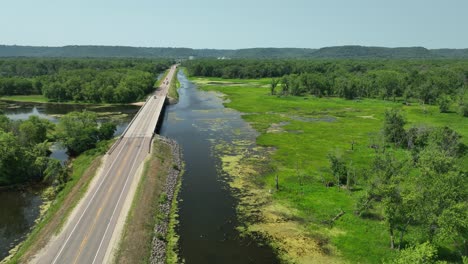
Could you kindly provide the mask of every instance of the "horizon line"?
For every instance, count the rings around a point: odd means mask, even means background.
[[[76,47],[115,47],[138,48],[164,48],[181,49],[204,50],[235,50],[258,49],[291,49],[314,50],[318,50],[326,48],[343,47],[353,47],[376,48],[386,48],[390,49],[407,48],[423,48],[427,50],[451,49],[456,50],[464,50],[468,48],[446,48],[448,47],[440,48],[429,48],[422,46],[397,46],[393,47],[387,46],[369,46],[365,45],[353,44],[338,45],[330,46],[325,46],[318,48],[291,47],[264,47],[260,46],[256,47],[240,48],[195,48],[179,46],[142,46],[120,45],[94,44],[70,44],[58,46],[52,45],[34,45],[12,44],[0,44],[0,46],[11,46],[22,47],[45,48],[53,48]]]

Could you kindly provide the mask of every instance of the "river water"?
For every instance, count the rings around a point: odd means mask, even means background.
[[[40,207],[43,201],[39,195],[37,190],[4,190],[0,189],[0,260],[7,256],[10,249],[14,248],[19,242],[21,242],[33,226],[40,212]],[[59,120],[60,116],[72,111],[81,111],[85,109],[92,111],[98,112],[100,122],[112,118],[117,124],[117,128],[116,135],[120,135],[138,110],[137,106],[111,106],[107,107],[87,105],[69,105],[47,104],[19,103],[1,103],[0,108],[6,116],[13,120],[23,120],[32,115],[36,115],[42,118],[45,118],[55,123]],[[65,149],[57,144],[51,147],[52,152],[51,157],[58,159],[64,162],[69,158]]]
[[[179,220],[178,233],[180,237],[179,254],[188,264],[197,263],[203,264],[210,263],[279,263],[271,248],[259,245],[249,237],[241,237],[236,228],[239,224],[236,214],[236,200],[233,196],[220,169],[221,162],[215,150],[219,142],[229,142],[245,137],[250,139],[255,138],[256,134],[242,119],[238,112],[224,108],[222,99],[213,92],[205,92],[197,89],[195,85],[189,81],[183,73],[179,72],[178,76],[181,86],[179,90],[180,100],[178,104],[167,107],[160,131],[161,135],[175,139],[179,143],[183,150],[185,165],[185,171],[179,196]]]

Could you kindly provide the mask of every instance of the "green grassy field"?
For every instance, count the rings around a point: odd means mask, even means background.
[[[0,97],[1,100],[8,100],[20,102],[24,102],[41,103],[48,103],[49,101],[47,98],[42,95],[19,95],[15,96],[4,96]]]
[[[449,126],[463,136],[463,142],[468,144],[468,119],[460,116],[456,113],[441,114],[436,106],[404,105],[402,103],[369,99],[354,101],[337,98],[293,97],[271,96],[268,86],[270,79],[246,80],[230,80],[214,78],[190,78],[201,88],[205,90],[219,91],[227,96],[226,106],[244,113],[243,118],[253,126],[260,134],[257,139],[257,145],[276,148],[271,157],[271,165],[275,168],[274,172],[263,177],[264,189],[274,189],[276,174],[279,178],[280,191],[273,193],[273,201],[295,209],[294,219],[305,229],[306,236],[317,238],[337,249],[336,257],[337,261],[368,263],[377,263],[392,256],[393,252],[389,248],[389,236],[383,221],[376,219],[363,219],[353,214],[356,199],[363,191],[357,186],[353,192],[336,187],[328,188],[322,183],[324,179],[331,179],[327,154],[331,153],[343,156],[358,171],[369,166],[375,151],[369,147],[372,138],[376,136],[382,128],[384,113],[387,109],[396,108],[400,109],[408,122],[407,126],[419,125],[436,126]],[[330,220],[342,210],[346,213],[331,227],[323,224],[323,220]],[[461,164],[466,167],[468,163],[466,158]],[[351,142],[355,143],[352,151]]]
[[[99,104],[83,102],[75,102],[71,101],[63,102],[55,102],[49,101],[49,99],[42,95],[19,95],[15,96],[4,96],[0,97],[0,100],[29,103],[38,103],[59,104],[67,104],[74,105],[72,104],[87,105],[99,105],[103,106],[120,105],[118,104],[113,104],[103,103]]]

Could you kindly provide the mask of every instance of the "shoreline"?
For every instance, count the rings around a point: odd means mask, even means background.
[[[141,106],[143,105],[145,101],[139,101],[128,103],[99,103],[79,102],[75,102],[71,101],[61,102],[43,101],[35,100],[25,100],[11,99],[8,97],[1,96],[0,99],[0,103],[11,103],[30,104],[34,104],[55,105],[74,105],[85,106],[104,107],[125,106],[131,105],[134,106]],[[151,94],[146,95],[150,97]]]
[[[171,148],[173,163],[168,173],[166,183],[164,187],[164,192],[168,198],[162,203],[160,203],[159,211],[164,217],[162,221],[157,222],[154,228],[154,235],[152,241],[152,248],[150,260],[150,264],[177,263],[178,258],[177,257],[176,247],[178,236],[174,231],[175,224],[174,221],[176,221],[177,203],[178,192],[180,188],[181,178],[184,172],[183,163],[182,150],[176,141],[171,139],[156,135],[154,139],[167,144]],[[171,257],[171,261],[168,262],[168,257]]]
[[[61,192],[57,194],[53,200],[44,199],[40,214],[35,221],[35,223],[22,241],[9,251],[9,255],[0,261],[0,263],[16,263],[28,260],[43,249],[44,245],[49,239],[53,239],[57,230],[60,230],[69,218],[74,208],[78,206],[84,194],[84,189],[88,190],[93,183],[97,174],[102,168],[106,157],[105,153],[87,153],[85,152],[74,159],[70,164],[73,170],[70,176],[70,180]],[[42,198],[48,188],[46,187],[39,194]],[[106,149],[108,149],[113,141],[112,139]]]

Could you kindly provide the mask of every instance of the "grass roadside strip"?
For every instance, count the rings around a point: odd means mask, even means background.
[[[56,197],[54,201],[51,201],[49,206],[44,213],[39,219],[32,231],[25,240],[17,247],[18,251],[14,252],[10,259],[6,258],[2,263],[23,263],[27,262],[42,248],[46,245],[49,239],[60,231],[70,214],[86,192],[90,183],[93,179],[96,173],[101,166],[103,157],[108,148],[113,144],[114,140],[111,140],[102,148],[93,149],[85,152],[72,161],[72,176],[64,188]]]
[[[165,79],[169,73],[170,69],[167,69],[163,74],[161,78],[157,80],[154,86],[155,88],[159,88],[160,87],[162,83]]]
[[[178,171],[175,175],[174,172],[179,166],[178,152],[173,150],[179,147],[172,141],[156,136],[154,140],[152,155],[146,159],[143,172],[134,197],[132,203],[113,262],[116,263],[149,263],[153,259],[155,255],[166,255],[166,247],[156,243],[156,240],[167,241],[167,248],[172,259],[177,259],[176,251],[177,243],[177,237],[175,233],[174,228],[176,222],[177,202],[177,191],[180,185],[180,176],[182,172]],[[158,229],[159,226],[169,225],[169,231],[165,234]],[[177,187],[171,191],[168,187],[175,181]]]
[[[176,70],[172,78],[169,89],[168,94],[169,97],[177,101],[178,101],[179,98],[178,89],[180,87],[180,83],[177,77],[177,76],[179,69],[176,69]]]

